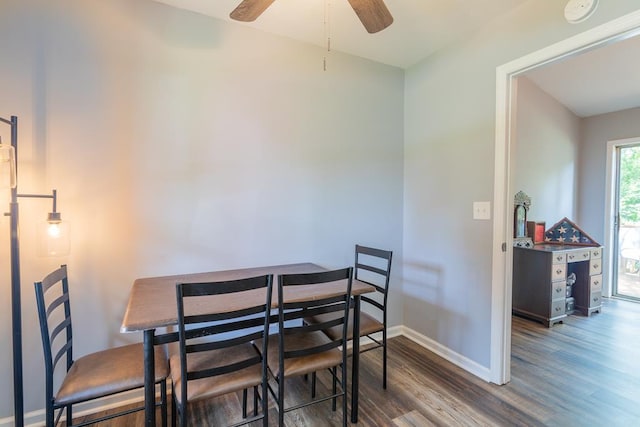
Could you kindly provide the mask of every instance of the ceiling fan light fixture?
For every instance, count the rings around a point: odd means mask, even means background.
[[[393,18],[383,0],[348,0],[351,6],[367,31],[370,33],[376,33],[386,28],[393,23]],[[231,19],[244,22],[251,22],[256,20],[275,0],[243,0],[230,14]]]
[[[348,0],[350,4],[365,28],[371,34],[376,33],[390,26],[393,22],[393,18],[383,0]]]
[[[238,21],[247,22],[252,22],[256,20],[275,0],[243,0],[230,14],[230,18]]]

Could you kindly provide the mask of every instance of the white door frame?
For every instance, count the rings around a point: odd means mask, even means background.
[[[490,354],[490,381],[497,384],[510,382],[511,332],[512,288],[512,243],[513,221],[511,221],[513,202],[511,172],[511,153],[514,125],[515,89],[516,77],[532,69],[590,50],[640,34],[640,10],[634,12],[500,66],[496,70],[496,127],[494,177],[494,210],[492,256],[491,346]]]
[[[640,137],[630,138],[607,141],[606,166],[605,208],[604,221],[606,226],[604,238],[606,250],[606,258],[609,266],[603,286],[603,295],[610,297],[613,291],[612,289],[613,277],[618,273],[612,268],[614,264],[614,258],[618,255],[614,250],[615,227],[614,217],[618,201],[616,195],[616,190],[618,178],[616,148],[640,144]]]

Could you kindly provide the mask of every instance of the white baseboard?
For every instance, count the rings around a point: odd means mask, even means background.
[[[459,367],[490,383],[490,370],[441,344],[405,326],[395,326],[388,329],[387,334],[388,338],[399,336],[405,336],[421,346]],[[74,406],[74,415],[81,416],[143,401],[143,394],[141,390],[133,390],[117,395]],[[39,427],[44,425],[45,415],[44,409],[25,413],[25,427]],[[0,427],[13,427],[14,423],[13,417],[0,418]],[[360,344],[365,345],[370,341],[366,338],[362,338]],[[373,336],[380,341],[383,335],[379,333]]]
[[[427,337],[405,326],[398,326],[402,331],[396,335],[403,335],[425,348],[457,366],[487,382],[490,382],[490,369],[481,365],[474,361]]]
[[[387,333],[388,338],[399,336],[405,336],[419,345],[443,358],[449,362],[463,369],[485,381],[490,382],[490,371],[489,369],[435,341],[407,327],[401,325],[388,328]],[[373,342],[366,337],[361,337],[360,342],[361,347]],[[380,342],[382,339],[382,333],[380,332],[371,336]],[[351,348],[351,343],[349,343],[347,348]]]

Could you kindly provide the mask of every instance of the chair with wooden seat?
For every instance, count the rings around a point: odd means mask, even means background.
[[[351,298],[352,272],[353,268],[348,268],[317,273],[280,275],[278,282],[278,335],[271,338],[268,347],[268,361],[269,369],[277,383],[277,393],[270,389],[277,403],[279,418],[278,426],[284,426],[284,413],[323,401],[332,400],[334,411],[336,407],[336,398],[342,397],[343,426],[347,426],[346,369],[346,329]],[[285,408],[285,380],[297,376],[301,376],[328,368],[332,374],[333,385],[331,394]],[[321,296],[301,296],[300,291],[307,285],[321,284],[325,287],[331,286],[332,292]],[[309,325],[301,321],[304,317],[310,315],[318,315],[325,313],[334,313],[335,317],[326,322]],[[343,332],[340,336],[331,339],[323,332],[330,328],[341,328]],[[338,368],[341,375],[338,381]],[[338,392],[338,382],[341,388]]]
[[[361,304],[359,331],[359,336],[368,338],[373,345],[360,346],[360,353],[379,348],[383,349],[383,370],[382,377],[383,389],[387,388],[387,302],[392,260],[392,251],[356,245],[355,250],[354,279],[372,285],[376,290],[375,294],[361,296]],[[326,321],[333,316],[327,313],[319,316],[308,316],[305,321],[311,324]],[[353,309],[349,316],[347,339],[353,340]],[[326,331],[330,338],[334,339],[342,333],[341,328],[332,328]],[[312,387],[315,391],[315,378]],[[382,334],[381,338],[375,334]]]
[[[267,388],[268,374],[266,360],[262,356],[268,344],[269,319],[272,291],[272,274],[244,279],[202,283],[177,283],[176,288],[179,344],[177,352],[170,356],[171,375],[174,400],[172,419],[174,426],[178,412],[181,427],[187,426],[188,405],[243,390],[242,421],[233,425],[243,425],[262,419],[264,427],[268,426],[268,395]],[[254,412],[252,417],[247,417],[247,389],[253,389]],[[259,350],[252,344],[258,339],[264,347]],[[262,413],[258,414],[257,402],[261,401]]]
[[[48,275],[40,282],[35,282],[35,291],[44,353],[46,400],[46,426],[51,427],[57,424],[66,408],[66,426],[72,426],[72,405],[144,387],[143,344],[135,344],[112,348],[85,355],[74,361],[73,352],[73,339],[67,267],[64,265]],[[168,365],[165,351],[155,351],[155,382],[160,388],[161,395],[160,400],[156,405],[160,406],[163,426],[167,425],[167,408],[166,379],[168,375]],[[80,423],[75,426],[91,424],[145,409],[141,406]],[[54,394],[54,376],[60,361],[65,361],[66,369],[64,377],[58,389]]]

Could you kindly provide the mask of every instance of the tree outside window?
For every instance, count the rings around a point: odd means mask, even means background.
[[[633,225],[640,226],[640,145],[619,150],[621,154],[620,161],[620,221],[621,225]]]

